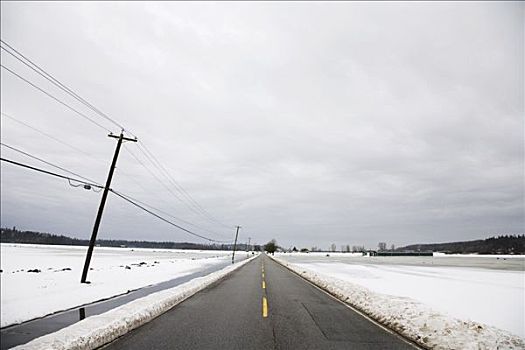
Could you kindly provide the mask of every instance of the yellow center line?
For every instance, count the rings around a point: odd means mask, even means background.
[[[268,304],[266,296],[263,296],[262,305],[262,316],[263,318],[267,318],[268,316]],[[262,289],[265,290],[266,288],[265,278],[264,263],[261,264],[262,280]]]
[[[263,297],[263,301],[262,314],[263,318],[266,318],[268,315],[268,305],[266,297]]]

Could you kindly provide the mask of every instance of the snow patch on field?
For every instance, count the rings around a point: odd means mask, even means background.
[[[150,321],[191,296],[222,278],[255,258],[253,257],[210,274],[204,277],[196,278],[186,283],[173,288],[158,292],[136,300],[102,314],[93,316],[72,325],[61,330],[36,339],[26,344],[18,346],[12,349],[38,350],[67,349],[81,350],[86,349],[94,349],[108,343],[130,331]]]
[[[436,311],[430,307],[410,298],[390,295],[374,292],[357,284],[327,275],[317,273],[305,267],[289,263],[281,258],[272,257],[277,261],[328,292],[365,313],[377,321],[425,347],[435,349],[525,349],[525,340],[504,330],[477,322],[460,320]]]

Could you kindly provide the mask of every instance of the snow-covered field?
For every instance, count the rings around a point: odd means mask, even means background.
[[[224,265],[231,259],[231,252],[221,251],[206,251],[95,247],[88,276],[89,284],[81,284],[80,279],[87,247],[10,244],[1,244],[0,282],[1,290],[1,327],[21,322],[56,312],[124,293],[128,291],[186,275],[215,266]],[[246,253],[238,252],[235,258],[246,259]],[[41,272],[27,272],[36,269]]]
[[[253,256],[235,264],[230,264],[219,270],[202,277],[195,278],[178,286],[160,291],[135,300],[99,315],[94,315],[58,331],[35,339],[26,344],[15,347],[14,349],[35,350],[71,349],[80,350],[84,349],[88,350],[97,349],[130,331],[150,321],[186,299],[244,265],[257,256]]]
[[[413,335],[427,336],[428,343],[432,341],[428,336],[435,337],[436,344],[446,344],[453,336],[449,333],[451,328],[460,328],[454,330],[456,337],[462,338],[461,327],[478,327],[474,324],[483,324],[477,333],[482,344],[497,344],[498,337],[507,339],[506,332],[511,333],[520,337],[518,348],[525,347],[525,257],[505,256],[484,256],[389,257],[367,257],[338,254],[298,254],[277,254],[276,256],[298,272],[333,289],[344,298],[351,296],[350,302],[379,318],[387,319],[397,327],[406,328],[415,327]],[[463,334],[468,344],[460,343],[464,347],[469,345],[468,341],[476,343],[476,338],[474,334],[467,335],[471,329]],[[439,332],[445,332],[448,338],[439,339]],[[491,343],[490,336],[496,342]],[[487,266],[485,268],[470,266]]]

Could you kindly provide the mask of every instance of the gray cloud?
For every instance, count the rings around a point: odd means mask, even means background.
[[[242,235],[262,243],[274,237],[284,245],[328,247],[329,243],[376,245],[378,241],[400,244],[480,238],[491,234],[523,232],[524,30],[524,4],[515,2],[451,3],[194,3],[2,3],[2,37],[138,135],[193,197],[214,216],[231,225],[243,225]],[[2,71],[2,110],[85,150],[89,155],[79,154],[2,117],[2,140],[103,183],[115,143],[99,130]],[[2,164],[2,224],[88,237],[100,195],[71,188],[66,184]],[[234,234],[199,217],[165,191],[127,152],[122,152],[113,186],[186,220],[229,238]],[[111,238],[184,240],[191,239],[115,198],[109,199],[100,237]],[[2,63],[44,84],[9,57],[2,51]],[[24,159],[2,148],[3,156]],[[125,147],[140,155],[134,144]]]

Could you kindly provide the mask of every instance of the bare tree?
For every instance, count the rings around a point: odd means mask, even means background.
[[[380,242],[378,245],[379,252],[380,251],[385,251],[387,246],[388,245],[384,242]]]
[[[391,246],[391,251],[395,251],[395,246],[393,243]]]
[[[354,245],[353,247],[352,245],[352,251],[355,252],[364,252],[365,250],[364,246],[358,246]]]
[[[335,252],[337,248],[335,243],[332,243],[330,247],[330,251],[333,252]]]

